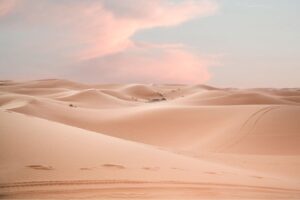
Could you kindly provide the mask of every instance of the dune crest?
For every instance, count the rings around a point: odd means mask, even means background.
[[[300,90],[296,88],[279,89],[267,88],[242,89],[220,88],[204,85],[187,85],[125,84],[88,85],[65,80],[51,79],[24,82],[0,81],[0,161],[0,196],[6,198],[50,198],[54,197],[65,198],[87,198],[90,194],[96,198],[117,199],[197,199],[234,199],[237,195],[244,199],[300,199]]]

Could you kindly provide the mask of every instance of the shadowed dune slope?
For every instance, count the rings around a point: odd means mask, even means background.
[[[96,89],[87,89],[70,95],[58,98],[57,99],[57,100],[71,102],[75,105],[86,107],[96,108],[100,107],[122,107],[131,106],[135,105],[135,103],[130,101],[126,101],[122,99],[116,97],[102,92]]]
[[[1,148],[6,149],[0,153],[1,163],[1,183],[18,182],[22,181],[65,180],[119,180],[174,181],[184,181],[203,182],[203,178],[207,182],[215,183],[217,182],[222,183],[243,184],[247,180],[248,184],[259,184],[263,185],[272,183],[276,186],[284,186],[278,181],[273,183],[272,177],[265,176],[264,181],[259,181],[253,177],[256,173],[252,171],[239,169],[220,164],[216,164],[164,151],[154,147],[96,133],[32,117],[14,113],[0,111],[0,117],[3,124],[0,129],[1,131]],[[150,169],[145,171],[145,168],[154,169],[157,173],[153,173]],[[212,173],[219,175],[211,176]],[[164,176],[160,176],[163,172]]]
[[[263,154],[299,154],[299,135],[300,129],[297,121],[300,115],[299,107],[269,94],[262,94],[263,89],[258,92],[247,92],[224,89],[224,90],[206,86],[154,86],[134,85],[122,86],[118,85],[104,90],[91,88],[82,90],[78,88],[55,98],[32,96],[31,93],[21,95],[10,93],[1,95],[1,105],[18,112],[47,119],[125,139],[187,152],[196,155],[201,151],[214,152],[226,152],[246,154],[258,153]],[[149,99],[160,97],[173,91],[174,100],[160,101],[152,103],[140,101],[131,98]],[[194,92],[182,98],[180,93],[176,98],[176,92]],[[47,84],[53,87],[53,79]],[[41,86],[47,85],[46,79]],[[112,110],[106,108],[121,108]],[[123,97],[129,97],[126,101]],[[275,148],[278,144],[281,148]],[[298,93],[296,89],[294,95]]]
[[[117,137],[153,145],[189,152],[195,156],[201,151],[214,152],[227,152],[243,154],[294,154],[299,155],[300,151],[299,135],[300,127],[298,120],[300,117],[300,108],[297,106],[237,106],[199,107],[177,106],[164,106],[160,104],[152,104],[145,106],[138,106],[130,108],[124,108],[121,110],[93,110],[80,107],[73,108],[63,104],[59,104],[55,102],[34,101],[25,105],[13,109],[14,111],[39,117],[98,132]]]
[[[119,91],[120,93],[128,95],[133,97],[134,98],[139,99],[150,100],[156,98],[160,98],[163,96],[158,92],[151,88],[151,86],[138,84],[131,84],[133,85],[124,86],[124,87],[119,89]]]
[[[293,105],[298,104],[291,98],[282,98],[268,94],[264,94],[257,92],[253,92],[229,91],[224,91],[221,90],[217,91],[213,91],[199,92],[195,94],[190,95],[184,98],[178,99],[176,103],[182,104],[181,103],[193,105],[258,105],[262,104],[267,105],[278,104],[278,105],[282,104]]]

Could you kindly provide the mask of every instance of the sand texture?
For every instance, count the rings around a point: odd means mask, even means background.
[[[0,81],[0,198],[5,199],[122,199],[156,200],[187,199],[300,199],[300,89],[294,88],[279,89],[265,88],[246,89],[218,88],[205,85],[192,85],[116,84],[83,84],[65,80],[50,79],[23,82],[7,81]]]

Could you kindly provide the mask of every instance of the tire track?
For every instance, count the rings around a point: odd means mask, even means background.
[[[257,189],[271,191],[277,191],[296,192],[300,194],[300,189],[295,189],[275,187],[261,186],[250,185],[234,184],[219,183],[205,182],[195,182],[173,181],[149,181],[127,180],[74,180],[70,181],[66,180],[67,181],[40,181],[24,182],[4,183],[0,184],[0,189],[11,188],[16,188],[36,187],[59,186],[87,185],[111,185],[115,187],[120,188],[119,184],[120,185],[129,185],[126,188],[131,185],[134,189],[137,185],[141,185],[152,187],[162,186],[169,187],[200,187],[198,188],[204,187],[229,188],[252,189]]]
[[[260,109],[249,116],[248,118],[243,124],[240,128],[239,132],[243,132],[242,131],[253,118],[257,116],[255,115],[259,115],[260,113],[270,109],[270,106],[266,107],[265,107],[261,109]]]
[[[242,141],[244,138],[248,136],[253,132],[257,125],[260,120],[268,113],[276,109],[278,109],[281,107],[279,106],[268,106],[257,111],[250,115],[240,128],[238,132],[241,136],[236,140],[232,143],[228,145],[224,148],[222,149],[224,150],[228,149]],[[248,131],[244,131],[245,128],[246,130],[247,125],[251,123],[252,122],[254,122],[252,126],[250,127]],[[244,134],[242,133],[245,132]]]

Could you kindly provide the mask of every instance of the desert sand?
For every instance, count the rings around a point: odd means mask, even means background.
[[[120,84],[85,84],[56,79],[21,82],[13,81],[0,81],[0,199],[39,199],[43,198],[60,199],[206,199],[300,199],[300,89],[296,88],[275,89],[271,88],[238,89],[232,88],[218,88],[205,85],[192,85]]]

